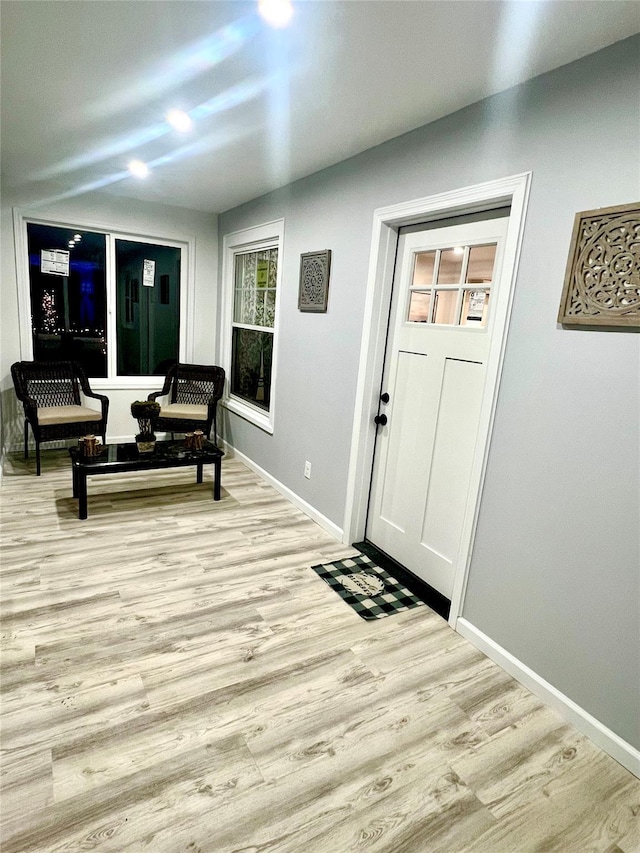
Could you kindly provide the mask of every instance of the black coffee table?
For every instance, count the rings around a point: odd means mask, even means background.
[[[86,519],[88,515],[87,504],[87,477],[107,474],[181,467],[197,467],[196,483],[203,483],[203,466],[210,463],[214,465],[213,496],[214,501],[220,500],[221,480],[221,461],[224,454],[215,444],[205,440],[202,450],[187,449],[182,441],[158,441],[153,453],[140,454],[135,443],[109,444],[102,447],[100,454],[94,457],[84,457],[77,446],[69,449],[71,458],[73,481],[73,496],[79,500],[78,511],[78,519]]]

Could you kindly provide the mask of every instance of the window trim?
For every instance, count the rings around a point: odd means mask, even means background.
[[[91,377],[92,388],[98,390],[157,389],[158,375],[117,376],[117,347],[108,343],[116,340],[116,289],[114,265],[115,259],[115,239],[121,239],[179,247],[181,251],[179,360],[185,362],[193,362],[195,317],[194,302],[195,274],[195,238],[183,235],[171,235],[161,231],[143,231],[134,228],[130,230],[105,223],[99,223],[80,217],[67,218],[45,212],[33,213],[29,210],[13,208],[16,278],[18,291],[19,335],[21,360],[33,360],[33,344],[31,328],[31,312],[27,228],[27,224],[40,224],[49,226],[98,232],[105,234],[106,257],[105,262],[107,313],[107,377]]]
[[[269,434],[273,434],[275,421],[279,326],[282,279],[284,236],[284,219],[278,219],[264,224],[225,234],[223,238],[222,295],[223,300],[221,337],[222,347],[221,353],[223,365],[229,378],[222,403],[228,410],[250,422]],[[270,399],[270,408],[268,412],[230,393],[230,386],[232,351],[232,340],[235,278],[235,259],[236,255],[269,248],[278,248],[278,267],[276,279],[276,293],[273,332],[273,348]]]

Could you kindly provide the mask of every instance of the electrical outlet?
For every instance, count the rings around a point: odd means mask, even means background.
[[[311,476],[311,465],[310,461],[305,461],[304,472],[304,477],[310,480]]]

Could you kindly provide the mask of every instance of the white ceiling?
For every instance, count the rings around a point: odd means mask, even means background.
[[[482,98],[581,57],[640,31],[640,4],[634,0],[550,0],[503,2],[488,0],[323,0],[297,2],[290,27],[273,31],[256,16],[256,3],[200,0],[120,0],[3,0],[1,7],[2,42],[2,168],[4,188],[27,185],[42,198],[80,194],[93,188],[123,196],[218,213],[441,117]],[[180,135],[164,124],[164,115],[171,106],[191,111],[199,107],[204,115],[188,135]],[[129,176],[125,165],[135,157],[157,165],[143,181]]]

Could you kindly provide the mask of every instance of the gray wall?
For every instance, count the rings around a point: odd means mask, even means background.
[[[476,105],[220,216],[219,235],[284,216],[285,238],[275,434],[270,436],[235,415],[225,414],[226,439],[335,523],[342,526],[373,211],[379,207],[531,170],[533,182],[499,400],[464,613],[469,621],[626,740],[640,748],[640,509],[639,490],[640,338],[632,332],[571,331],[558,328],[556,320],[574,214],[580,210],[636,201],[640,195],[640,37],[633,38]],[[297,312],[299,253],[326,248],[334,250],[328,314],[322,316]],[[312,461],[312,480],[303,479],[304,459]]]

